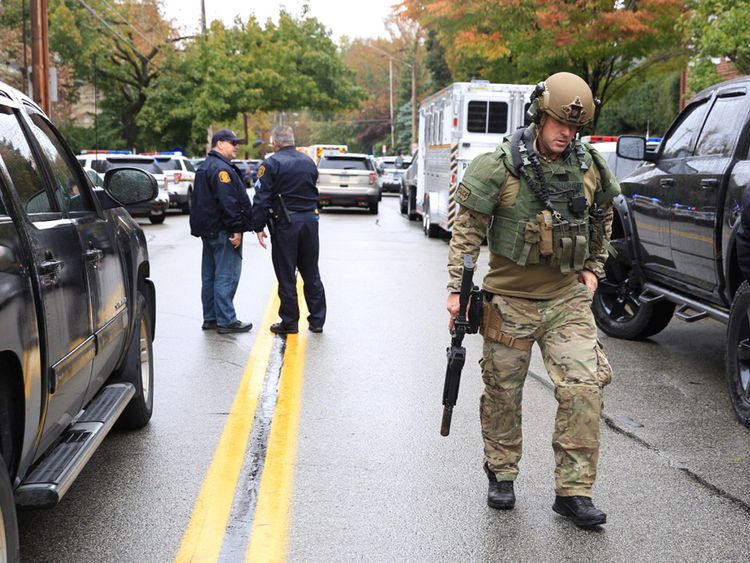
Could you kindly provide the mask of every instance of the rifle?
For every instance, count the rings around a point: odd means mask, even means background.
[[[454,321],[454,327],[451,333],[451,344],[447,349],[447,366],[443,394],[443,403],[444,407],[440,432],[442,436],[449,436],[453,408],[457,401],[461,374],[466,358],[466,351],[462,344],[465,334],[473,334],[478,332],[482,315],[482,292],[472,281],[475,268],[470,254],[465,254],[459,301],[459,311]]]

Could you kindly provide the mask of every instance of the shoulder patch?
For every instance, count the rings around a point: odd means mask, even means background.
[[[231,183],[231,178],[228,172],[224,170],[223,170],[219,172],[218,177],[220,182],[223,183]]]
[[[457,198],[461,201],[466,201],[471,195],[471,190],[463,184],[459,184],[457,191]]]
[[[257,172],[257,178],[262,178],[265,172],[265,165],[262,164],[258,167]]]

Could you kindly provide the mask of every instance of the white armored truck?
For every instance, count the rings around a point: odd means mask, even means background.
[[[406,196],[408,214],[410,218],[422,217],[424,233],[430,237],[437,237],[443,232],[450,232],[457,210],[455,193],[465,170],[472,159],[480,154],[493,151],[502,141],[504,137],[523,125],[525,114],[534,85],[495,84],[486,81],[457,82],[426,98],[419,107],[419,139],[416,186],[411,186]]]

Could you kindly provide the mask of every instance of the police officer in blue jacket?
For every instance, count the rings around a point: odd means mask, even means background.
[[[212,136],[212,147],[204,163],[196,173],[190,219],[191,234],[202,239],[203,246],[202,261],[202,280],[203,330],[214,329],[221,334],[246,332],[252,329],[252,323],[244,323],[237,319],[234,307],[233,300],[240,278],[242,263],[242,232],[249,230],[252,207],[239,171],[230,161],[236,157],[238,146],[242,140],[229,129],[220,129]]]
[[[277,334],[298,333],[299,311],[296,286],[296,271],[298,270],[304,282],[304,296],[309,311],[308,322],[309,330],[316,333],[322,332],[326,316],[326,305],[325,294],[318,267],[319,249],[319,227],[317,178],[318,172],[316,165],[310,158],[296,150],[293,131],[289,126],[278,126],[273,130],[271,138],[274,154],[264,161],[258,169],[253,204],[252,226],[262,247],[266,248],[264,227],[268,225],[271,232],[272,260],[279,286],[278,292],[280,301],[279,314],[281,321],[270,326],[271,331]]]

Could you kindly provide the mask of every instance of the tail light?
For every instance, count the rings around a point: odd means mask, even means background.
[[[182,181],[182,174],[178,172],[174,174],[174,180],[177,184],[178,183]]]
[[[377,178],[377,174],[374,172],[370,172],[369,175],[369,184],[372,185],[376,183]]]
[[[456,176],[455,174],[451,174],[450,177],[450,186],[454,186],[456,182]]]

